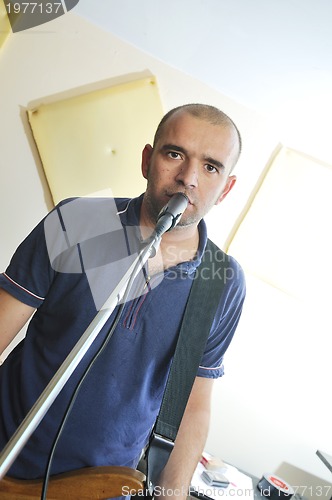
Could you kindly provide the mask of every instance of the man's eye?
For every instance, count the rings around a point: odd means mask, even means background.
[[[181,158],[179,153],[178,152],[170,151],[172,152],[168,152],[168,156],[173,159],[179,159]]]
[[[218,171],[216,167],[212,165],[208,164],[207,163],[206,167],[205,167],[207,171],[213,173]]]

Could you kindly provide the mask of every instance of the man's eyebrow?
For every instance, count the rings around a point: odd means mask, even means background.
[[[221,162],[211,157],[204,157],[204,161],[210,164],[211,164],[217,168],[221,170],[224,170],[225,168],[224,164]]]
[[[173,151],[181,152],[185,154],[187,154],[187,150],[184,148],[180,146],[173,144],[165,144],[161,147],[161,151],[164,152],[172,150]]]

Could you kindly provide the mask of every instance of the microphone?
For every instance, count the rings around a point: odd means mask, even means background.
[[[183,213],[187,207],[189,200],[187,196],[183,193],[175,193],[171,198],[167,204],[162,209],[158,215],[156,225],[155,232],[159,237],[165,232],[169,231],[175,227],[179,221]]]

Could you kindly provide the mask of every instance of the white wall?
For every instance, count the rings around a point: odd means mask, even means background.
[[[237,188],[228,199],[209,216],[208,220],[214,240],[222,245],[243,207],[252,188],[278,142],[278,138],[270,125],[260,116],[196,80],[168,66],[84,21],[71,12],[57,20],[33,30],[12,35],[0,53],[1,88],[0,105],[2,119],[0,123],[0,230],[1,234],[0,257],[0,268],[4,269],[17,244],[50,207],[49,196],[26,121],[24,110],[30,103],[44,96],[62,94],[77,88],[94,86],[95,82],[110,81],[122,75],[151,72],[157,77],[165,111],[184,102],[207,102],[220,107],[233,117],[241,130],[244,141],[243,155],[237,169],[239,179]],[[282,460],[323,478],[325,469],[314,456],[315,448],[307,444],[307,434],[312,430],[304,428],[294,434],[298,416],[302,419],[305,409],[295,401],[287,411],[293,417],[288,420],[286,411],[282,424],[287,438],[281,440],[279,424],[270,409],[262,409],[260,399],[269,388],[269,380],[263,372],[259,351],[265,357],[269,347],[261,342],[258,351],[252,341],[264,338],[269,345],[275,341],[276,331],[258,332],[259,323],[251,316],[250,302],[240,329],[226,360],[226,376],[216,384],[214,399],[214,412],[208,446],[212,452],[259,476],[267,470],[276,470]],[[319,422],[321,439],[316,445],[323,448],[328,439],[329,425],[317,404]],[[323,382],[315,377],[315,371],[320,362],[318,357],[310,360],[312,383],[319,385]],[[259,435],[263,426],[270,437],[268,446],[260,442]],[[287,381],[293,374],[288,369],[286,375],[280,375],[282,387],[287,388]]]
[[[74,11],[142,50],[219,91],[248,107],[268,116],[279,129],[282,141],[295,148],[326,161],[331,161],[332,155],[330,145],[329,126],[332,109],[332,60],[331,56],[332,38],[331,30],[332,4],[330,0],[210,0],[167,0],[141,0],[137,3],[130,0],[98,0],[98,8],[87,0],[80,0]]]

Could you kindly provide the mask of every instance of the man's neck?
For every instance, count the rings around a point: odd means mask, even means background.
[[[183,262],[193,260],[196,256],[199,244],[199,233],[197,225],[189,225],[187,226],[177,226],[170,231],[163,234],[158,251],[155,257],[149,259],[148,264],[149,270],[149,274],[152,275]],[[149,222],[144,221],[144,217],[141,217],[141,232],[144,239],[148,238],[151,234],[154,228]]]
[[[176,231],[174,228],[172,232],[166,233],[162,237],[158,251],[155,257],[149,259],[148,264],[148,270],[150,275],[156,274],[181,263],[189,261],[194,259],[197,253],[199,242],[199,233],[197,227],[194,233],[189,235],[188,233],[182,234],[180,239],[178,234],[175,235]]]

